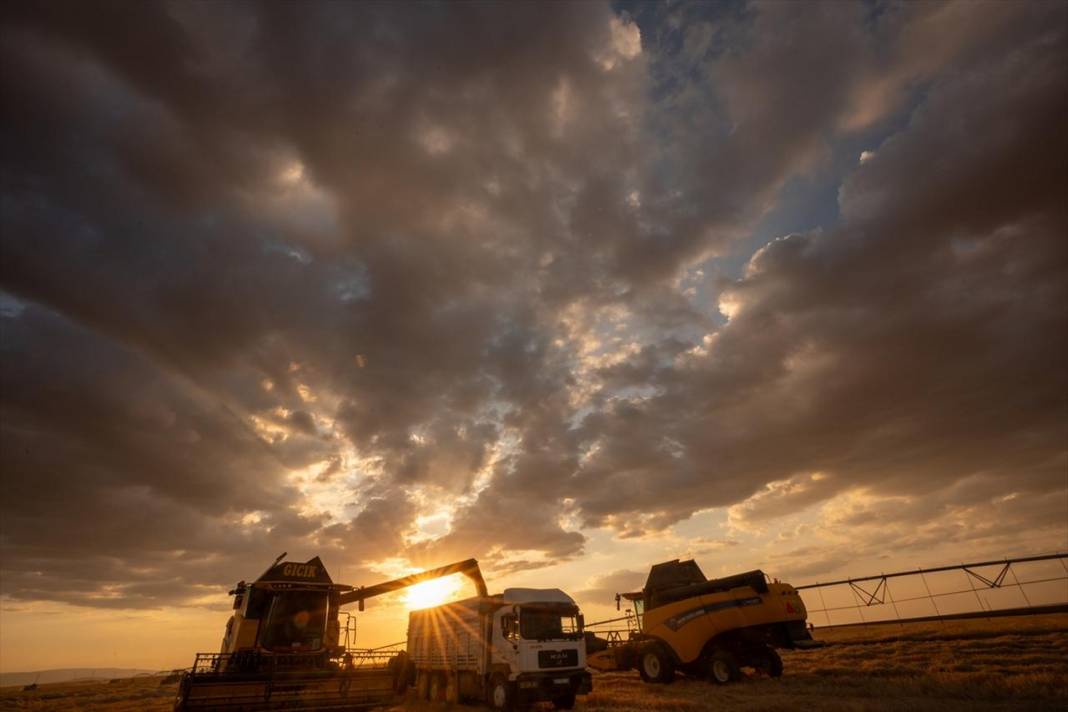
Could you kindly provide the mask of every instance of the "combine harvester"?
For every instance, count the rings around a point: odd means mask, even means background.
[[[239,582],[232,592],[234,613],[227,624],[220,653],[198,653],[192,669],[181,678],[175,712],[198,710],[229,710],[247,712],[265,710],[356,710],[387,704],[407,686],[410,670],[405,653],[350,649],[341,641],[340,608],[355,602],[362,611],[365,600],[430,580],[458,573],[469,577],[481,597],[488,593],[477,560],[471,559],[363,588],[334,583],[318,557],[303,563],[283,562],[284,553],[254,583]]]
[[[629,639],[603,639],[590,634],[587,639],[590,652],[587,664],[600,671],[637,669],[645,683],[667,683],[673,680],[677,670],[722,684],[740,679],[743,666],[773,677],[781,676],[784,666],[775,648],[813,648],[822,645],[811,637],[806,627],[806,608],[794,587],[784,583],[768,583],[763,572],[757,570],[709,581],[694,561],[673,561],[653,565],[643,591],[616,595],[617,609],[621,598],[633,602],[636,629],[629,631]]]

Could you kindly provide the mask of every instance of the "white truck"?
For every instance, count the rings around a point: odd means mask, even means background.
[[[591,692],[591,676],[587,670],[583,618],[574,600],[560,589],[511,588],[498,595],[474,597],[410,613],[407,640],[407,653],[419,699],[458,702],[463,700],[484,701],[497,710],[520,710],[533,702],[551,701],[557,709],[572,709],[577,695]]]

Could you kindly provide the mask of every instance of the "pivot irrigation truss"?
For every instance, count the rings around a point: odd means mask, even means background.
[[[795,586],[805,601],[810,623],[821,627],[907,622],[1059,612],[1068,612],[1068,552],[1053,554],[1011,558],[918,569]],[[621,642],[637,629],[637,620],[628,608],[627,615],[587,624],[585,628],[600,628],[596,634],[606,637],[610,644]],[[989,592],[999,592],[1001,605],[993,606]],[[626,628],[609,628],[603,626],[625,622]],[[1018,568],[1026,576],[1029,571],[1032,577],[1021,580],[1017,574]],[[899,590],[896,598],[891,590],[891,578]],[[911,610],[919,615],[902,615],[902,608]],[[929,583],[936,578],[934,591]]]
[[[920,620],[942,620],[962,617],[1012,615],[1068,610],[1068,552],[985,561],[910,570],[796,586],[806,603],[811,622],[826,626],[900,622]],[[989,592],[1014,590],[1019,593],[1017,605],[1003,605],[1010,599],[1001,594],[1002,605],[993,606]],[[902,607],[915,609],[917,604],[928,606],[927,615],[902,616]],[[929,577],[939,577],[943,586],[932,589]],[[892,578],[899,585],[897,598],[891,589]],[[1025,575],[1030,571],[1032,577],[1021,579],[1017,574],[1018,569]],[[813,594],[819,599],[820,607],[811,605]],[[953,584],[955,579],[956,586],[945,589],[945,584]],[[948,580],[946,574],[960,574]],[[974,605],[966,603],[974,597]],[[831,593],[832,603],[826,602]]]

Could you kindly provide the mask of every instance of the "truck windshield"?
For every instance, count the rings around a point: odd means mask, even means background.
[[[267,618],[262,629],[260,643],[263,648],[276,651],[315,651],[322,647],[327,615],[328,598],[326,592],[312,591],[286,591],[274,595]]]
[[[578,625],[577,616],[575,609],[538,607],[534,608],[525,607],[521,610],[520,621],[520,635],[525,639],[540,640],[578,638],[583,635]]]

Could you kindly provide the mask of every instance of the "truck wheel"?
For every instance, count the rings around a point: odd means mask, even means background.
[[[783,662],[778,652],[769,646],[757,657],[755,667],[757,671],[770,677],[775,678],[781,677],[783,670]]]
[[[741,670],[734,655],[728,651],[720,649],[714,652],[709,660],[708,670],[710,679],[717,684],[725,684],[740,679],[741,675]]]
[[[638,660],[639,672],[643,681],[650,683],[663,684],[673,682],[675,674],[675,666],[673,660],[660,645],[650,645],[642,651]]]
[[[430,689],[429,696],[429,700],[436,702],[444,701],[445,697],[446,680],[443,673],[435,672],[431,676],[429,685]]]
[[[497,674],[491,678],[487,694],[487,701],[492,709],[504,711],[511,711],[514,707],[514,695],[512,686],[503,675]]]
[[[576,696],[573,691],[552,700],[555,709],[562,710],[570,710],[574,708],[576,700]]]

